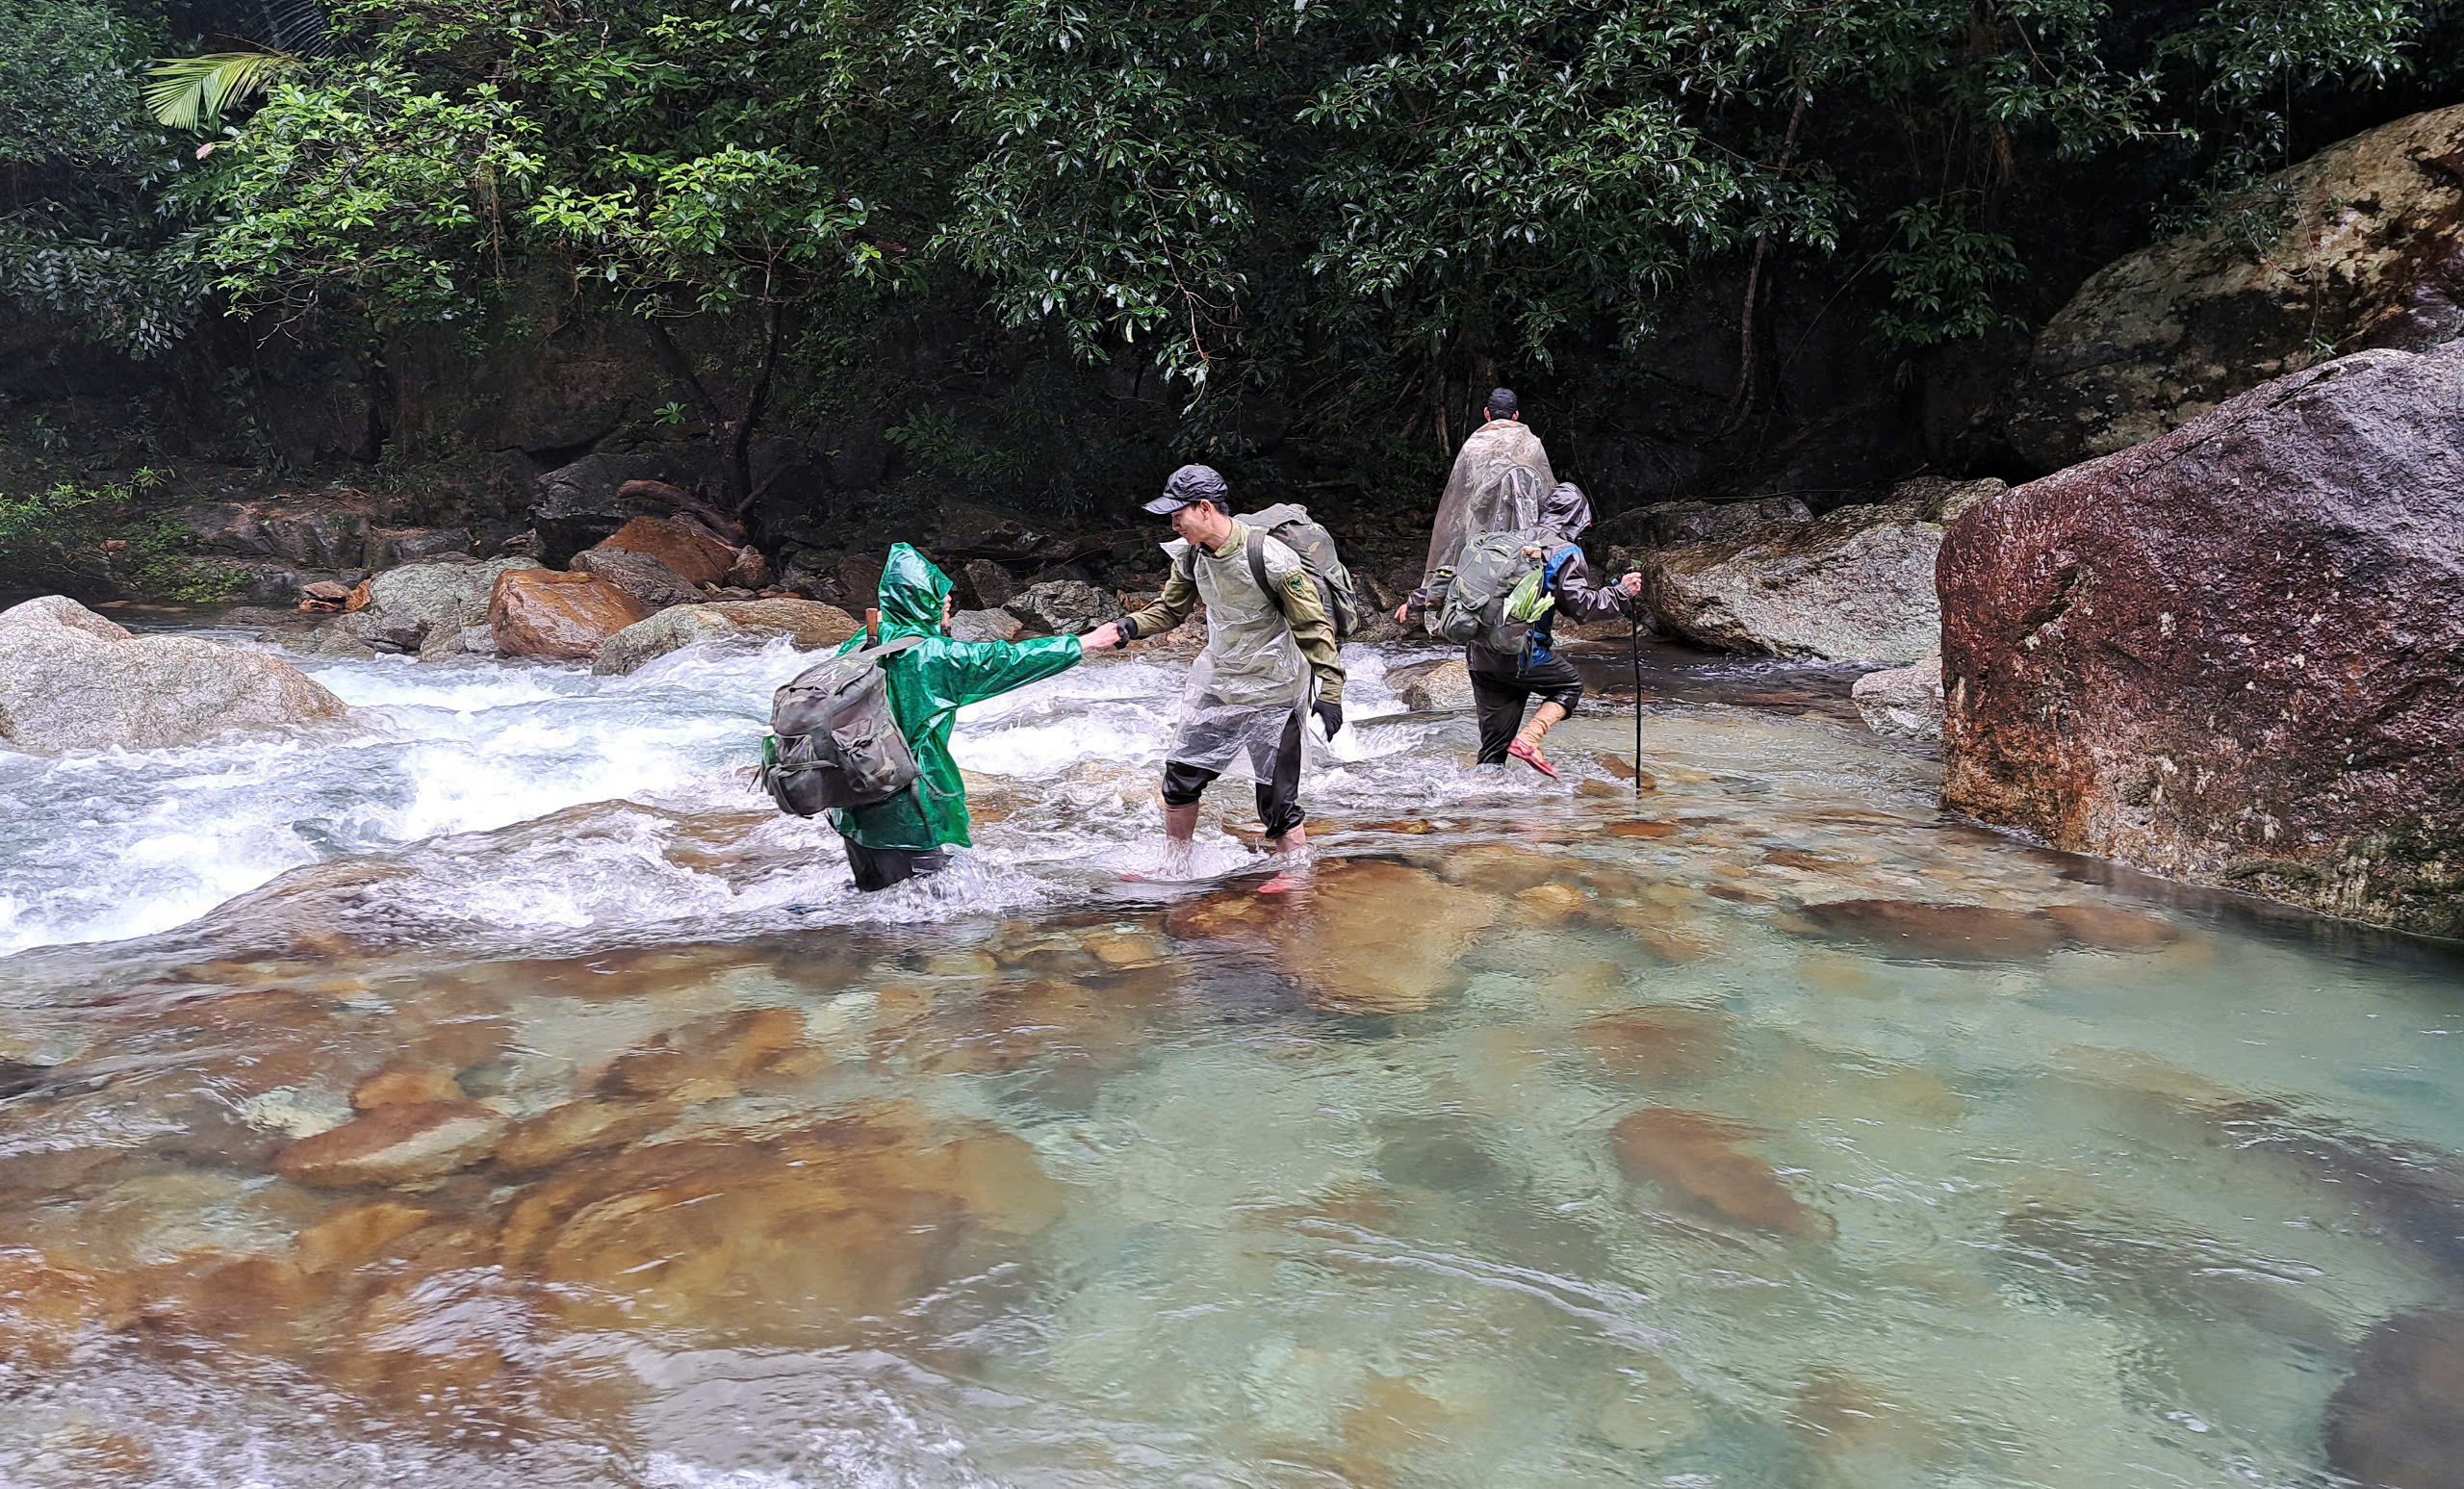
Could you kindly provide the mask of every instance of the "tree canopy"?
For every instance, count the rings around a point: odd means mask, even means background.
[[[946,298],[1098,362],[1127,358],[1168,373],[1194,407],[1227,387],[1322,389],[1346,367],[1374,366],[1392,389],[1417,365],[1607,354],[1652,332],[1669,292],[1712,266],[1739,276],[1746,347],[1766,272],[1782,261],[1877,285],[1887,307],[1874,334],[1904,352],[1994,332],[2032,311],[2089,218],[2139,224],[2273,167],[2392,98],[2437,94],[2459,7],[2444,0],[354,0],[332,9],[330,57],[289,57],[252,110],[193,135],[203,165],[167,151],[135,104],[135,47],[166,33],[94,0],[0,0],[3,13],[63,58],[1,57],[0,108],[42,113],[0,136],[37,142],[32,193],[54,204],[52,290],[29,289],[24,246],[0,244],[12,293],[66,298],[75,272],[197,218],[178,261],[239,314],[385,323],[477,317],[515,275],[550,272],[578,295],[639,317],[718,441],[732,495],[744,499],[743,441],[761,415],[771,365],[811,318],[860,321],[891,296]],[[665,334],[685,316],[740,321],[757,350],[751,366],[694,365]],[[236,22],[206,33],[270,46]]]

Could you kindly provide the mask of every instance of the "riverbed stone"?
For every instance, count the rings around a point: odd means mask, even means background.
[[[650,613],[638,600],[614,584],[586,574],[542,570],[513,571],[499,578],[489,613],[489,624],[499,651],[506,656],[560,660],[588,660],[595,657],[605,640]]]
[[[64,1265],[31,1247],[0,1247],[0,1360],[18,1361],[45,1371],[60,1368],[82,1343],[103,1332],[126,1326],[136,1316],[136,1290],[125,1278]]]
[[[2329,1463],[2338,1473],[2374,1489],[2459,1489],[2464,1480],[2464,1312],[2420,1311],[2383,1320],[2365,1339],[2352,1373],[2328,1403],[2326,1431]]]
[[[2036,337],[2024,381],[2009,400],[2003,422],[2006,437],[2031,468],[2051,472],[2158,438],[2257,385],[2338,353],[2376,347],[2422,350],[2464,334],[2464,105],[2411,116],[2336,143],[2259,184],[2254,193],[2270,205],[2270,241],[2248,242],[2249,215],[2229,212],[2203,230],[2160,241],[2097,270]]]
[[[519,1174],[552,1168],[575,1158],[627,1146],[667,1125],[674,1118],[675,1107],[656,1102],[619,1102],[583,1099],[562,1103],[520,1123],[499,1143],[494,1158],[499,1171]]]
[[[840,645],[861,628],[845,610],[817,602],[786,598],[681,605],[658,612],[611,635],[600,648],[593,671],[601,675],[629,675],[659,657],[701,641],[756,648],[783,635],[799,650],[816,651]]]
[[[629,551],[648,554],[693,585],[724,583],[736,563],[735,549],[693,526],[672,519],[647,516],[633,518],[598,545],[598,549]]]
[[[699,588],[651,552],[602,546],[576,554],[571,565],[572,571],[599,578],[631,595],[648,611],[654,612],[673,606],[698,603],[705,598]]]
[[[740,1083],[780,1055],[805,1042],[805,1015],[790,1008],[761,1008],[711,1015],[664,1031],[639,1049],[612,1061],[590,1084],[601,1096],[635,1100],[670,1097],[693,1101],[734,1094]]]
[[[2262,386],[2152,442],[2033,482],[1966,516],[1941,552],[1944,806],[2067,850],[2427,935],[2464,936],[2464,772],[2455,765],[2464,727],[2464,341],[2425,352],[2367,350]]]
[[[1911,666],[1867,673],[1852,686],[1852,699],[1868,728],[1879,734],[1921,740],[1935,740],[1940,737],[1943,708],[1940,655],[1938,651]]]
[[[398,1059],[353,1087],[349,1098],[352,1109],[364,1113],[389,1106],[460,1102],[467,1098],[455,1079],[453,1067]]]
[[[1041,1171],[1029,1145],[1012,1134],[978,1128],[938,1131],[911,1107],[884,1106],[783,1134],[738,1140],[690,1139],[578,1160],[516,1197],[502,1236],[504,1265],[548,1285],[542,1301],[571,1322],[635,1331],[645,1326],[692,1329],[735,1341],[804,1346],[866,1343],[884,1337],[914,1302],[948,1280],[946,1269],[962,1243],[1032,1236],[1060,1217],[1063,1194]]]
[[[1836,1229],[1829,1215],[1803,1202],[1783,1183],[1774,1167],[1741,1146],[1756,1135],[1752,1128],[1706,1114],[1671,1108],[1653,1108],[1622,1117],[1613,1131],[1613,1147],[1619,1166],[1630,1177],[1650,1181],[1672,1196],[1725,1219],[1803,1238],[1830,1238]]]
[[[275,1160],[276,1171],[295,1182],[317,1188],[343,1188],[366,1185],[399,1186],[433,1180],[486,1160],[508,1126],[506,1119],[493,1111],[465,1102],[435,1102],[379,1107],[347,1123],[291,1144]]]
[[[2150,916],[2108,907],[2072,904],[2048,906],[2040,912],[2072,941],[2094,949],[2123,952],[2156,951],[2179,942],[2184,937],[2179,927]]]
[[[1800,913],[1822,934],[1867,942],[1895,953],[1958,962],[1994,962],[2027,960],[2054,950],[2064,939],[2064,931],[2045,916],[1985,906],[1861,898],[1805,904]]]
[[[34,599],[0,613],[0,743],[26,752],[120,748],[141,750],[192,745],[228,733],[289,733],[343,720],[348,711],[338,697],[292,666],[266,653],[244,651],[188,636],[135,636],[64,597]]]
[[[1186,939],[1223,939],[1255,945],[1272,957],[1273,964],[1323,1008],[1354,1014],[1400,1014],[1424,1011],[1445,990],[1462,981],[1461,957],[1507,909],[1501,896],[1448,884],[1425,870],[1376,859],[1321,862],[1305,891],[1289,896],[1260,896],[1245,890],[1209,896],[1176,909],[1166,920],[1171,935]]]
[[[1579,1031],[1585,1041],[1610,1069],[1650,1082],[1685,1081],[1719,1069],[1730,1057],[1733,1021],[1726,1016],[1698,1010],[1671,1007],[1621,1011],[1587,1021]]]
[[[440,1220],[437,1211],[389,1198],[342,1206],[298,1233],[293,1257],[305,1273],[321,1274],[362,1267],[386,1247],[413,1232]]]
[[[1701,646],[1798,659],[1907,666],[1938,650],[1940,613],[1935,588],[1935,567],[1947,524],[2004,492],[2001,481],[1910,482],[1885,502],[1843,507],[1811,521],[1764,525],[1734,538],[1662,550],[1643,559],[1643,602],[1661,629]]]

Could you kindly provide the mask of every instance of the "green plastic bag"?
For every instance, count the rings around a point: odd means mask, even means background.
[[[1537,621],[1554,606],[1554,597],[1547,593],[1544,583],[1544,569],[1535,569],[1525,576],[1510,593],[1505,608],[1505,617],[1510,621],[1527,624]]]

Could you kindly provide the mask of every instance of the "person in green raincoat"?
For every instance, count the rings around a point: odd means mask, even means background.
[[[871,806],[834,809],[830,822],[844,839],[857,888],[876,891],[945,866],[945,845],[972,846],[962,780],[949,749],[957,709],[1069,669],[1082,658],[1082,639],[1066,635],[1010,642],[961,642],[946,635],[952,581],[913,547],[901,542],[890,549],[878,590],[882,642],[921,636],[922,643],[884,662],[892,713],[922,773],[916,788]],[[839,649],[844,653],[867,644],[861,631]]]

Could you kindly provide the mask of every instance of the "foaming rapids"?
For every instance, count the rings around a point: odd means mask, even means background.
[[[756,653],[686,649],[626,678],[598,678],[578,667],[429,666],[400,657],[300,663],[354,708],[355,732],[332,740],[241,740],[177,750],[0,757],[0,955],[54,946],[158,939],[180,955],[283,956],[307,940],[370,952],[415,944],[475,953],[577,949],[692,933],[740,935],[830,922],[929,923],[1082,898],[1163,866],[1152,792],[1187,664],[1112,657],[962,711],[953,748],[978,806],[977,846],[940,877],[867,897],[851,889],[838,838],[823,824],[780,815],[750,781],[772,692],[812,660],[781,641]],[[1443,790],[1455,769],[1410,757],[1439,725],[1424,723],[1346,732],[1331,747],[1314,742],[1327,798]],[[1219,875],[1257,860],[1254,848],[1215,824],[1244,819],[1247,789],[1236,780],[1218,790],[1194,872]],[[1399,712],[1378,654],[1355,647],[1354,718]]]

